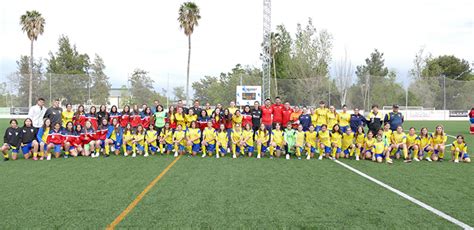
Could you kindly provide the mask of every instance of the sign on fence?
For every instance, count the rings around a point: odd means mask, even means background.
[[[236,89],[236,105],[238,106],[253,105],[254,102],[257,101],[261,102],[261,86],[237,86]]]

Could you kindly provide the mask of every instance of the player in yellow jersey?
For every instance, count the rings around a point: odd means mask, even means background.
[[[145,151],[145,131],[142,125],[138,125],[137,128],[136,133],[135,131],[133,143],[135,146],[136,151],[133,152],[132,157],[136,157],[136,155],[137,151],[139,155],[142,155]],[[148,156],[147,154],[146,156]]]
[[[326,109],[325,103],[324,101],[320,101],[319,106],[320,107],[316,109],[314,113],[316,114],[316,132],[318,132],[322,129],[322,125],[325,124],[327,125],[327,114],[329,113],[329,109],[327,107]]]
[[[387,151],[390,155],[391,149],[391,140],[393,132],[392,131],[390,128],[390,122],[389,124],[388,122],[384,124],[383,129],[383,135],[384,141],[388,142],[387,145]]]
[[[420,140],[417,134],[415,133],[416,131],[414,127],[410,127],[409,132],[406,139],[406,143],[409,157],[410,158],[416,161],[420,161],[419,158],[419,142]]]
[[[339,115],[339,119],[338,122],[340,126],[342,132],[345,133],[348,128],[350,128],[350,124],[351,114],[347,112],[347,107],[348,106],[344,105],[342,107],[342,112],[337,115]]]
[[[228,143],[228,136],[227,131],[224,124],[220,124],[219,129],[216,134],[216,158],[219,158],[221,154],[222,158],[227,153]]]
[[[182,107],[178,107],[176,112],[173,117],[174,119],[174,121],[172,122],[176,123],[176,127],[177,125],[181,125],[183,130],[184,130],[186,126],[186,122],[184,112],[183,114],[183,109]]]
[[[69,102],[66,106],[66,110],[61,113],[62,122],[62,126],[65,127],[68,122],[72,122],[72,120],[74,116],[74,111],[72,110],[72,106]]]
[[[132,152],[135,152],[135,146],[133,142],[134,140],[134,135],[132,129],[132,127],[130,123],[127,123],[123,133],[123,142],[122,149],[123,147],[124,156],[127,156],[132,154]]]
[[[343,133],[342,140],[342,150],[344,154],[344,158],[348,158],[352,156],[354,152],[355,149],[354,138],[355,140],[354,135],[349,125],[349,127],[346,128],[346,132]],[[342,127],[341,128],[342,130]]]
[[[370,130],[369,130],[364,141],[364,147],[362,155],[361,155],[363,160],[368,159],[372,159],[372,157],[374,153],[374,145],[376,140],[374,137],[374,133]]]
[[[165,152],[169,155],[174,148],[173,143],[173,131],[170,126],[170,123],[167,122],[161,132],[160,135],[159,144],[160,142],[160,150],[163,155]]]
[[[338,159],[339,159],[340,156],[342,151],[342,140],[343,134],[339,125],[337,124],[335,124],[332,129],[331,136],[331,137],[332,157]]]
[[[362,126],[358,126],[355,135],[355,149],[356,161],[358,161],[362,152],[363,148],[364,148],[365,136],[364,128]]]
[[[184,116],[186,127],[185,129],[183,126],[183,130],[187,130],[186,129],[191,127],[191,123],[194,121],[197,121],[197,114],[194,114],[194,110],[193,109],[189,109],[188,112],[189,113],[184,115]]]
[[[237,158],[240,154],[244,155],[244,150],[243,133],[241,128],[240,123],[235,123],[233,128],[231,131],[231,139],[232,157],[233,159]]]
[[[321,126],[321,130],[318,132],[319,148],[319,155],[318,160],[322,160],[324,155],[325,156],[329,158],[332,159],[332,158],[330,155],[332,151],[331,144],[331,135],[327,128],[327,126],[328,125],[324,124]]]
[[[145,143],[145,155],[143,156],[147,156],[149,155],[149,151],[151,151],[151,154],[154,155],[158,151],[157,140],[158,139],[157,132],[154,127],[155,127],[154,124],[150,123],[150,124],[147,131],[146,130]]]
[[[314,154],[316,153],[317,145],[317,132],[315,131],[315,127],[311,124],[308,129],[310,129],[309,130],[305,132],[305,142],[306,148],[305,146],[306,154],[306,159],[309,160],[312,158],[314,158]]]
[[[257,146],[257,159],[260,159],[264,154],[267,150],[268,145],[267,144],[269,140],[269,133],[265,126],[266,125],[262,123],[259,128],[256,132],[255,134],[255,138]]]
[[[451,150],[452,152],[452,160],[453,158],[455,163],[459,163],[459,159],[460,157],[462,162],[470,163],[471,161],[467,152],[467,144],[466,144],[463,136],[462,135],[458,135],[456,138],[456,139],[452,144]]]
[[[295,141],[296,155],[298,159],[301,159],[301,153],[303,152],[305,141],[305,132],[303,131],[303,127],[300,123],[299,125],[295,135],[296,136]]]
[[[434,155],[432,155],[432,159],[435,161],[440,161],[440,162],[444,160],[445,146],[446,140],[447,142],[447,137],[442,126],[437,124],[435,132],[433,134],[433,143]]]
[[[387,148],[388,146],[384,140],[383,136],[382,134],[378,134],[376,137],[376,140],[374,144],[373,145],[373,149],[374,153],[373,157],[373,161],[377,161],[378,163],[382,163],[384,158],[386,155]],[[390,158],[386,158],[387,162],[391,164],[392,162]]]
[[[426,127],[422,127],[424,128],[421,128],[419,138],[420,139],[419,143],[420,151],[419,149],[420,160],[422,159],[425,153],[427,153],[427,155],[425,157],[426,160],[430,162],[432,161],[431,157],[434,150],[433,147],[432,136],[428,131]]]
[[[184,130],[183,131],[183,127],[181,124],[177,124],[177,126],[176,130],[173,135],[174,152],[174,157],[178,157],[178,154],[183,155],[185,154],[186,141],[185,136],[186,138],[186,134]]]
[[[207,126],[203,131],[203,140],[201,144],[203,153],[202,156],[202,157],[206,157],[207,153],[210,158],[215,151],[216,145],[215,147],[216,139],[216,132],[212,125],[213,125],[212,121],[208,121],[210,122],[207,122]]]
[[[191,154],[192,156],[196,156],[199,151],[200,153],[200,144],[201,132],[199,128],[197,127],[197,123],[196,121],[192,121],[190,124],[190,126],[186,132],[186,138],[188,149],[191,149]]]
[[[338,124],[339,118],[339,116],[334,106],[330,106],[329,109],[329,111],[326,116],[327,118],[327,124],[329,131],[332,131],[332,129],[334,126],[334,125]]]
[[[400,157],[399,151],[402,150],[404,158],[406,163],[411,162],[411,161],[408,156],[408,151],[406,141],[406,135],[403,131],[403,128],[399,125],[396,130],[392,135],[391,146],[391,155],[395,154],[396,159],[399,159]]]
[[[282,132],[280,123],[275,123],[275,129],[272,130],[270,145],[270,158],[274,158],[273,157],[276,149],[276,153],[275,156],[279,158],[281,155],[282,150],[283,152],[284,147],[284,143],[283,130]]]
[[[310,111],[311,125],[312,123],[314,127],[316,127],[317,121],[317,114],[315,113],[315,109],[312,109],[311,107]]]
[[[243,116],[241,114],[240,110],[236,110],[234,115],[233,113],[232,115],[232,122],[234,128],[236,124],[238,124],[242,125]],[[242,127],[241,128],[242,130]]]
[[[254,132],[250,123],[248,123],[245,125],[245,129],[242,133],[244,145],[244,152],[247,151],[249,157],[252,157],[254,152]]]

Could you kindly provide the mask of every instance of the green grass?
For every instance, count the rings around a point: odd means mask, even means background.
[[[182,157],[117,227],[122,228],[344,228],[371,229],[380,228],[455,229],[455,225],[330,161],[304,161],[277,159],[229,159],[192,158]],[[49,162],[35,162],[28,160],[0,162],[0,206],[1,214],[0,229],[23,228],[103,228],[115,219],[135,198],[173,159],[169,156],[128,158],[114,156],[109,158],[98,158],[54,159]],[[393,165],[379,164],[368,161],[342,161],[474,227],[474,211],[472,193],[474,189],[473,168],[472,164],[414,162],[408,165],[396,160]],[[443,122],[449,135],[464,134],[471,150],[474,148],[474,138],[468,134],[468,122]],[[427,126],[431,132],[439,122],[407,122],[405,126]],[[0,119],[0,130],[4,131],[8,121]]]

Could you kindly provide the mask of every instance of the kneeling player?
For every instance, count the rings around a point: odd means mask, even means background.
[[[466,144],[463,136],[462,135],[458,135],[456,138],[456,139],[452,144],[451,151],[452,149],[452,158],[453,158],[455,163],[457,163],[460,161],[459,159],[460,157],[462,162],[470,163],[470,161],[471,161],[467,152],[467,144]]]

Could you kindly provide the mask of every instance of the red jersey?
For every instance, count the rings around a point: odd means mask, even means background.
[[[291,114],[293,113],[293,109],[289,108],[290,109],[286,109],[284,108],[282,112],[282,127],[286,127],[287,124],[290,120]]]
[[[267,108],[266,106],[262,106],[261,108],[262,114],[262,123],[266,125],[272,125],[272,118],[273,110],[272,106],[271,106]]]
[[[98,119],[96,114],[90,114],[90,113],[86,115],[86,117],[87,121],[91,122],[92,126],[92,128],[93,126],[96,131],[98,127]]]
[[[60,131],[51,130],[48,135],[47,139],[47,143],[49,144],[62,145],[64,141],[64,137],[61,133]]]
[[[108,130],[108,127],[101,127],[103,128],[99,128],[96,132],[96,138],[94,139],[99,140],[100,140],[104,141],[106,138]]]
[[[117,119],[120,123],[120,113],[110,113],[109,116],[109,123],[112,124],[114,119]]]
[[[144,115],[141,119],[141,123],[144,128],[147,129],[149,128],[150,124],[151,122],[152,124],[152,117],[149,115]]]
[[[206,121],[197,121],[199,129],[202,131],[206,128],[204,127],[207,127],[207,123],[209,122]]]
[[[83,145],[88,144],[92,141],[96,139],[96,135],[93,129],[91,127],[89,130],[83,129],[81,133],[80,138],[81,140]]]
[[[136,126],[137,128],[137,126],[142,124],[141,121],[142,121],[141,119],[141,115],[138,113],[132,113],[131,117],[130,115],[130,120],[131,126],[135,128]]]
[[[129,113],[125,113],[121,115],[120,120],[120,126],[124,128],[126,127],[126,126],[130,121],[130,117]]]
[[[471,118],[474,118],[474,110],[471,110],[469,114],[470,119]]]
[[[73,136],[69,138],[71,138],[71,144],[77,147],[80,146],[82,146],[82,139],[80,137],[80,133],[75,132]]]
[[[284,105],[280,103],[281,104],[273,104],[271,107],[273,111],[272,113],[273,115],[273,121],[274,123],[278,123],[282,124],[283,120],[283,115]]]
[[[80,114],[79,116],[75,115],[73,118],[73,123],[76,127],[79,123],[82,126],[84,126],[87,119],[85,114]]]
[[[246,127],[247,124],[250,124],[251,127],[253,127],[252,120],[252,115],[250,114],[242,114],[243,118],[242,119],[242,127]]]

